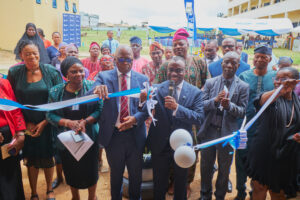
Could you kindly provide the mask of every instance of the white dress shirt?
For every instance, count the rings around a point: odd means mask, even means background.
[[[121,101],[121,97],[118,97],[119,99],[118,111],[118,115],[117,120],[115,126],[117,127],[121,124],[120,121],[120,117]],[[129,90],[130,89],[131,71],[129,71],[126,75],[127,86],[127,90]],[[121,91],[122,75],[122,74],[117,68],[118,79],[119,91]],[[130,99],[128,96],[128,110],[130,116]]]

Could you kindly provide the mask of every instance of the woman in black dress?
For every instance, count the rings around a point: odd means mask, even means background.
[[[256,200],[265,200],[268,189],[272,200],[278,199],[285,199],[284,190],[293,180],[297,173],[297,156],[299,156],[300,145],[297,140],[300,129],[300,102],[298,97],[294,94],[293,90],[295,86],[299,81],[299,73],[296,69],[289,67],[279,70],[274,81],[275,88],[278,88],[282,83],[284,86],[278,96],[262,115],[259,120],[263,122],[258,128],[249,149],[247,160],[247,166],[248,174],[252,179],[252,183],[253,189],[252,198]],[[275,91],[275,90],[262,94],[254,103],[257,109],[259,109]]]
[[[57,135],[68,130],[73,130],[77,132],[84,132],[92,139],[94,143],[82,158],[78,161],[74,158],[70,152],[65,148],[61,142],[57,139],[57,147],[59,155],[61,156],[62,166],[67,184],[70,185],[72,196],[72,200],[80,200],[79,189],[84,189],[88,188],[89,192],[89,200],[93,200],[97,198],[95,193],[98,179],[98,161],[99,145],[97,139],[99,128],[97,120],[100,116],[103,104],[102,101],[91,103],[68,107],[53,111],[47,113],[47,119],[53,126],[53,135]],[[66,78],[70,81],[56,86],[51,89],[49,98],[49,102],[54,102],[72,99],[83,96],[92,88],[93,82],[84,79],[85,74],[83,65],[80,60],[75,57],[69,56],[61,64],[61,71],[65,78]]]

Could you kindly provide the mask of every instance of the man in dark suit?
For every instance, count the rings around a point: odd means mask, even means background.
[[[249,91],[249,85],[238,78],[235,74],[240,62],[240,56],[235,52],[228,52],[223,58],[222,64],[223,72],[220,76],[207,80],[204,89],[203,101],[205,113],[205,119],[198,134],[199,139],[203,142],[205,142],[231,134],[239,129],[238,124],[238,119],[244,117],[248,101]],[[215,195],[217,200],[224,200],[226,194],[230,168],[233,156],[230,152],[234,151],[228,143],[224,148],[221,144],[201,150],[201,200],[212,200],[212,189],[213,167],[217,157],[219,167]],[[228,87],[228,92],[225,92],[224,87]]]
[[[142,179],[142,156],[146,139],[146,130],[144,121],[146,120],[147,114],[138,111],[139,99],[126,97],[108,98],[108,92],[113,93],[129,89],[137,88],[144,88],[143,83],[148,81],[147,77],[131,70],[133,58],[133,52],[129,46],[120,45],[117,49],[115,56],[115,61],[117,68],[107,71],[99,73],[96,79],[94,93],[98,94],[100,99],[105,99],[103,108],[99,123],[100,125],[99,140],[101,145],[105,147],[108,162],[111,172],[110,176],[111,184],[111,200],[121,200],[122,198],[121,188],[123,175],[125,166],[126,164],[129,176],[129,199],[136,200],[140,199],[140,191]]]
[[[233,38],[227,38],[223,40],[222,45],[222,51],[223,55],[231,51],[237,51],[237,41]],[[219,59],[218,61],[211,63],[208,67],[208,69],[211,75],[211,77],[215,77],[221,75],[222,73],[222,67],[221,62],[222,64],[223,59]],[[236,72],[237,77],[240,73],[241,73],[250,69],[250,65],[242,61],[241,60],[239,67]]]
[[[192,124],[201,125],[204,118],[204,115],[201,90],[184,81],[185,71],[185,62],[183,58],[175,55],[168,64],[167,76],[168,80],[153,87],[157,87],[157,93],[154,97],[158,102],[155,108],[155,113],[154,117],[158,120],[155,127],[152,123],[148,134],[147,143],[152,155],[154,190],[154,200],[160,200],[165,199],[165,195],[167,191],[168,187],[170,165],[174,165],[174,176],[175,180],[174,191],[174,200],[178,199],[182,200],[187,198],[186,190],[187,186],[187,181],[188,169],[181,168],[175,164],[173,156],[174,152],[171,148],[169,142],[170,134],[175,130],[180,128],[185,129],[192,135]],[[172,95],[169,94],[170,81],[175,82],[174,91]]]

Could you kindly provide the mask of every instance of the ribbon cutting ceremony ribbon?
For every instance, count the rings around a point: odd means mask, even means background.
[[[203,149],[217,144],[224,143],[223,146],[227,145],[227,143],[231,143],[229,144],[235,149],[245,149],[247,145],[247,131],[261,115],[266,109],[273,101],[279,93],[280,91],[283,87],[283,85],[280,86],[280,87],[275,90],[275,91],[269,98],[257,113],[244,127],[245,122],[245,118],[243,124],[240,130],[234,132],[230,135],[219,138],[211,141],[196,145],[193,148],[196,150]]]

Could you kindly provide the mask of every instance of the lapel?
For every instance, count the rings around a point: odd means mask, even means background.
[[[234,79],[231,85],[229,92],[229,99],[231,99],[233,95],[238,84],[237,85],[238,79],[235,75],[234,78]]]
[[[118,75],[116,67],[115,69],[112,73],[112,79],[113,91],[111,92],[119,92],[119,88]],[[119,98],[120,97],[116,98],[117,110],[119,110]]]
[[[165,82],[163,82],[161,87],[159,88],[158,89],[158,93],[160,100],[158,100],[158,102],[160,105],[162,109],[161,109],[162,111],[168,119],[171,125],[172,121],[171,111],[165,108],[164,105],[164,97],[168,96],[169,90],[169,82],[168,80]]]
[[[224,89],[222,87],[221,89],[222,83],[222,75],[221,75],[217,77],[216,83],[215,87],[216,86],[215,94],[213,95],[214,97],[218,95],[220,93],[218,92],[222,92],[220,91]]]
[[[180,96],[178,102],[179,105],[185,105],[185,102],[188,96],[189,96],[190,90],[188,90],[187,83],[188,82],[184,81],[183,84],[180,94]]]

